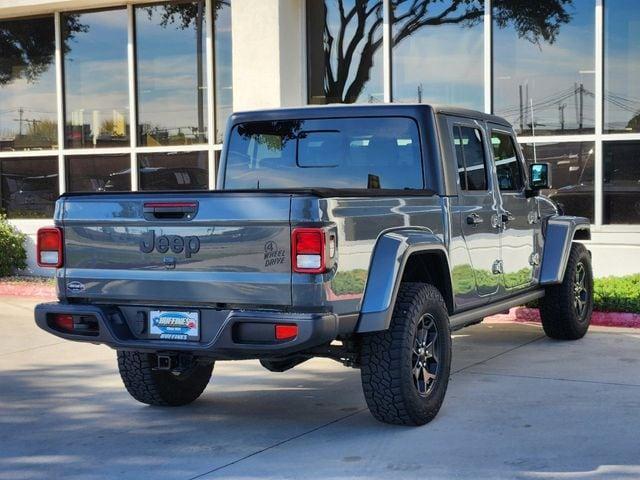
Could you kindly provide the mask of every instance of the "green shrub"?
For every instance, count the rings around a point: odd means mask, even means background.
[[[18,231],[11,225],[8,222],[5,215],[0,214],[0,277],[8,276],[14,273],[16,269],[24,269],[27,267],[26,263],[27,255],[24,245],[25,235]]]
[[[594,279],[594,311],[640,313],[640,273],[631,275],[619,277],[607,277]],[[539,308],[539,302],[537,299],[525,305],[530,308]]]
[[[594,309],[600,311],[610,311],[621,312],[640,313],[640,273],[621,277],[608,277],[595,279],[594,284]]]

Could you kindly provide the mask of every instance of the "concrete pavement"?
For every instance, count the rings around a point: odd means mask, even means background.
[[[124,390],[117,372],[114,352],[105,347],[64,342],[37,329],[32,322],[33,301],[0,297],[0,479],[67,478],[71,479],[310,478],[454,478],[473,479],[496,478],[640,478],[640,330],[594,329],[582,342],[564,343],[547,340],[538,326],[507,324],[480,325],[459,332],[454,339],[454,372],[443,408],[434,422],[421,428],[392,427],[378,423],[367,413],[360,387],[359,372],[327,360],[314,360],[286,373],[269,373],[256,362],[220,362],[214,369],[214,379],[201,399],[191,406],[172,409],[151,408],[134,402]]]

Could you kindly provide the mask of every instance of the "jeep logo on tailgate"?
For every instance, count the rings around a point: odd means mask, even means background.
[[[198,253],[200,249],[200,239],[196,236],[191,236],[183,237],[176,235],[163,235],[156,238],[155,231],[150,231],[142,236],[140,243],[140,251],[143,253],[152,253],[155,249],[158,253],[165,254],[170,250],[176,254],[185,253],[185,257],[189,258],[194,254]]]

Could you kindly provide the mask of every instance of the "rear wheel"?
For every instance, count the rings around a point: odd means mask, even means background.
[[[386,423],[406,425],[423,425],[432,420],[437,414],[442,404],[448,385],[451,360],[451,340],[448,316],[441,294],[434,286],[420,283],[403,283],[400,288],[389,330],[368,334],[363,338],[361,375],[364,393],[369,409],[375,418]]]
[[[546,288],[545,296],[541,300],[540,314],[544,332],[551,338],[562,340],[573,340],[582,338],[586,333],[590,324],[593,307],[593,281],[591,263],[591,258],[587,249],[581,243],[573,243],[562,284],[552,285]]]
[[[181,371],[157,370],[157,356],[153,354],[131,351],[117,351],[118,365],[121,377],[126,388],[130,395],[141,403],[157,406],[180,406],[188,404],[196,400],[204,391],[212,375],[213,363],[205,364],[200,364],[194,361],[189,367]]]

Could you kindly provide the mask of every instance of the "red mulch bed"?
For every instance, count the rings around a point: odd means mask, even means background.
[[[27,297],[54,300],[56,299],[55,287],[52,283],[23,281],[0,281],[0,296],[12,296]],[[592,325],[612,327],[640,328],[640,313],[600,312],[593,312]],[[540,317],[538,309],[523,307],[511,308],[508,314],[500,314],[485,318],[485,322],[496,323],[507,322],[536,323],[540,323]]]
[[[35,281],[0,281],[0,296],[13,296],[39,298],[44,299],[55,300],[56,298],[55,286],[51,283]]]

